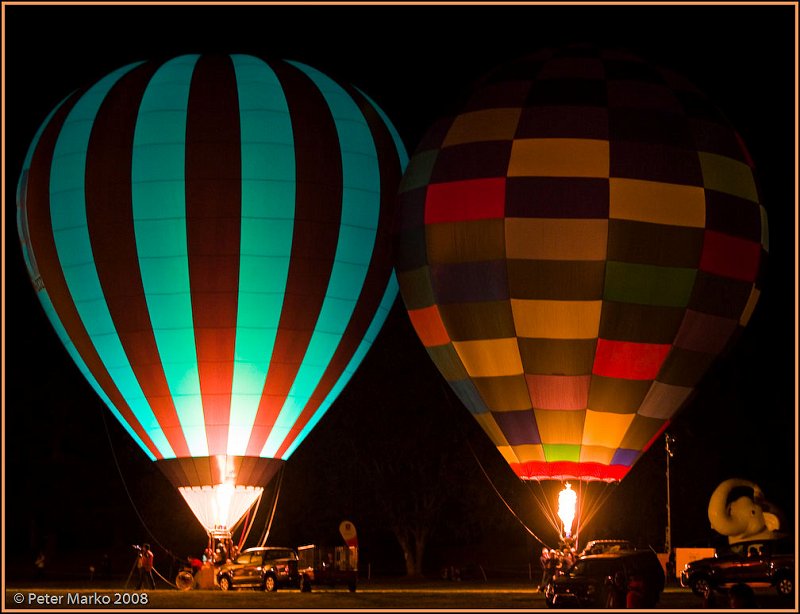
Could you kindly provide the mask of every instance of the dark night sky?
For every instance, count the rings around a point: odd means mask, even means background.
[[[698,545],[710,539],[705,509],[711,490],[726,477],[752,478],[794,520],[796,512],[796,258],[794,6],[633,6],[281,7],[273,6],[45,7],[4,5],[5,102],[5,342],[4,467],[5,547],[10,558],[24,560],[41,542],[58,551],[114,547],[148,539],[137,520],[116,469],[101,415],[105,411],[111,440],[132,498],[158,540],[173,549],[203,537],[198,526],[179,538],[148,498],[190,526],[193,521],[181,500],[108,413],[63,350],[42,311],[27,278],[16,234],[14,195],[20,167],[30,141],[45,116],[70,90],[90,84],[128,62],[194,52],[225,51],[299,60],[361,88],[387,112],[412,153],[429,124],[458,104],[475,78],[497,64],[547,46],[586,41],[624,48],[684,74],[721,107],[747,143],[758,173],[770,227],[769,267],[760,304],[738,346],[706,378],[693,402],[676,418],[670,431],[678,438],[673,466],[674,545]],[[383,331],[348,388],[288,463],[286,485],[276,521],[278,535],[293,543],[316,537],[297,529],[297,510],[320,500],[336,514],[360,517],[351,491],[345,503],[327,492],[331,479],[329,457],[343,433],[359,441],[361,416],[373,418],[376,411],[408,412],[408,420],[425,421],[431,412],[444,411],[430,397],[442,380],[416,339],[399,300]],[[594,530],[630,534],[656,546],[663,545],[664,451],[657,444],[611,494]],[[493,499],[488,487],[470,522],[501,523],[506,540],[524,542],[526,534]],[[477,446],[492,476],[513,499],[515,485],[493,448]],[[446,419],[480,442],[465,408]],[[416,454],[439,454],[409,437],[409,450]],[[536,527],[535,508],[525,518]],[[373,527],[375,543],[386,537]],[[472,465],[476,483],[485,479]],[[108,539],[88,535],[94,529]]]

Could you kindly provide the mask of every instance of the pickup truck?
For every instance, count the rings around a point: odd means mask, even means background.
[[[794,594],[795,564],[795,557],[792,543],[788,540],[762,540],[736,543],[730,546],[730,551],[710,558],[699,559],[686,564],[680,575],[681,586],[690,588],[696,595],[703,596],[709,590],[725,590],[736,584],[743,583],[753,587],[775,587],[779,595],[789,596]]]

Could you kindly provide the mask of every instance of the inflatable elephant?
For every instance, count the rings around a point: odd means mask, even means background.
[[[708,507],[708,516],[712,529],[723,535],[727,536],[730,544],[744,541],[777,539],[780,522],[778,516],[771,511],[771,506],[765,501],[761,489],[755,484],[745,479],[727,479],[716,487],[710,499]]]

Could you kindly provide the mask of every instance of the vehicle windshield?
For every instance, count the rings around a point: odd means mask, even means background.
[[[610,566],[606,561],[600,560],[579,560],[568,570],[567,575],[570,577],[579,577],[603,575],[610,573]]]

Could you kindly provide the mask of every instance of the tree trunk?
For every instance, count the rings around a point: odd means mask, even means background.
[[[404,559],[407,577],[418,577],[422,575],[422,563],[425,547],[425,539],[413,533],[404,535],[396,535],[404,555]]]

